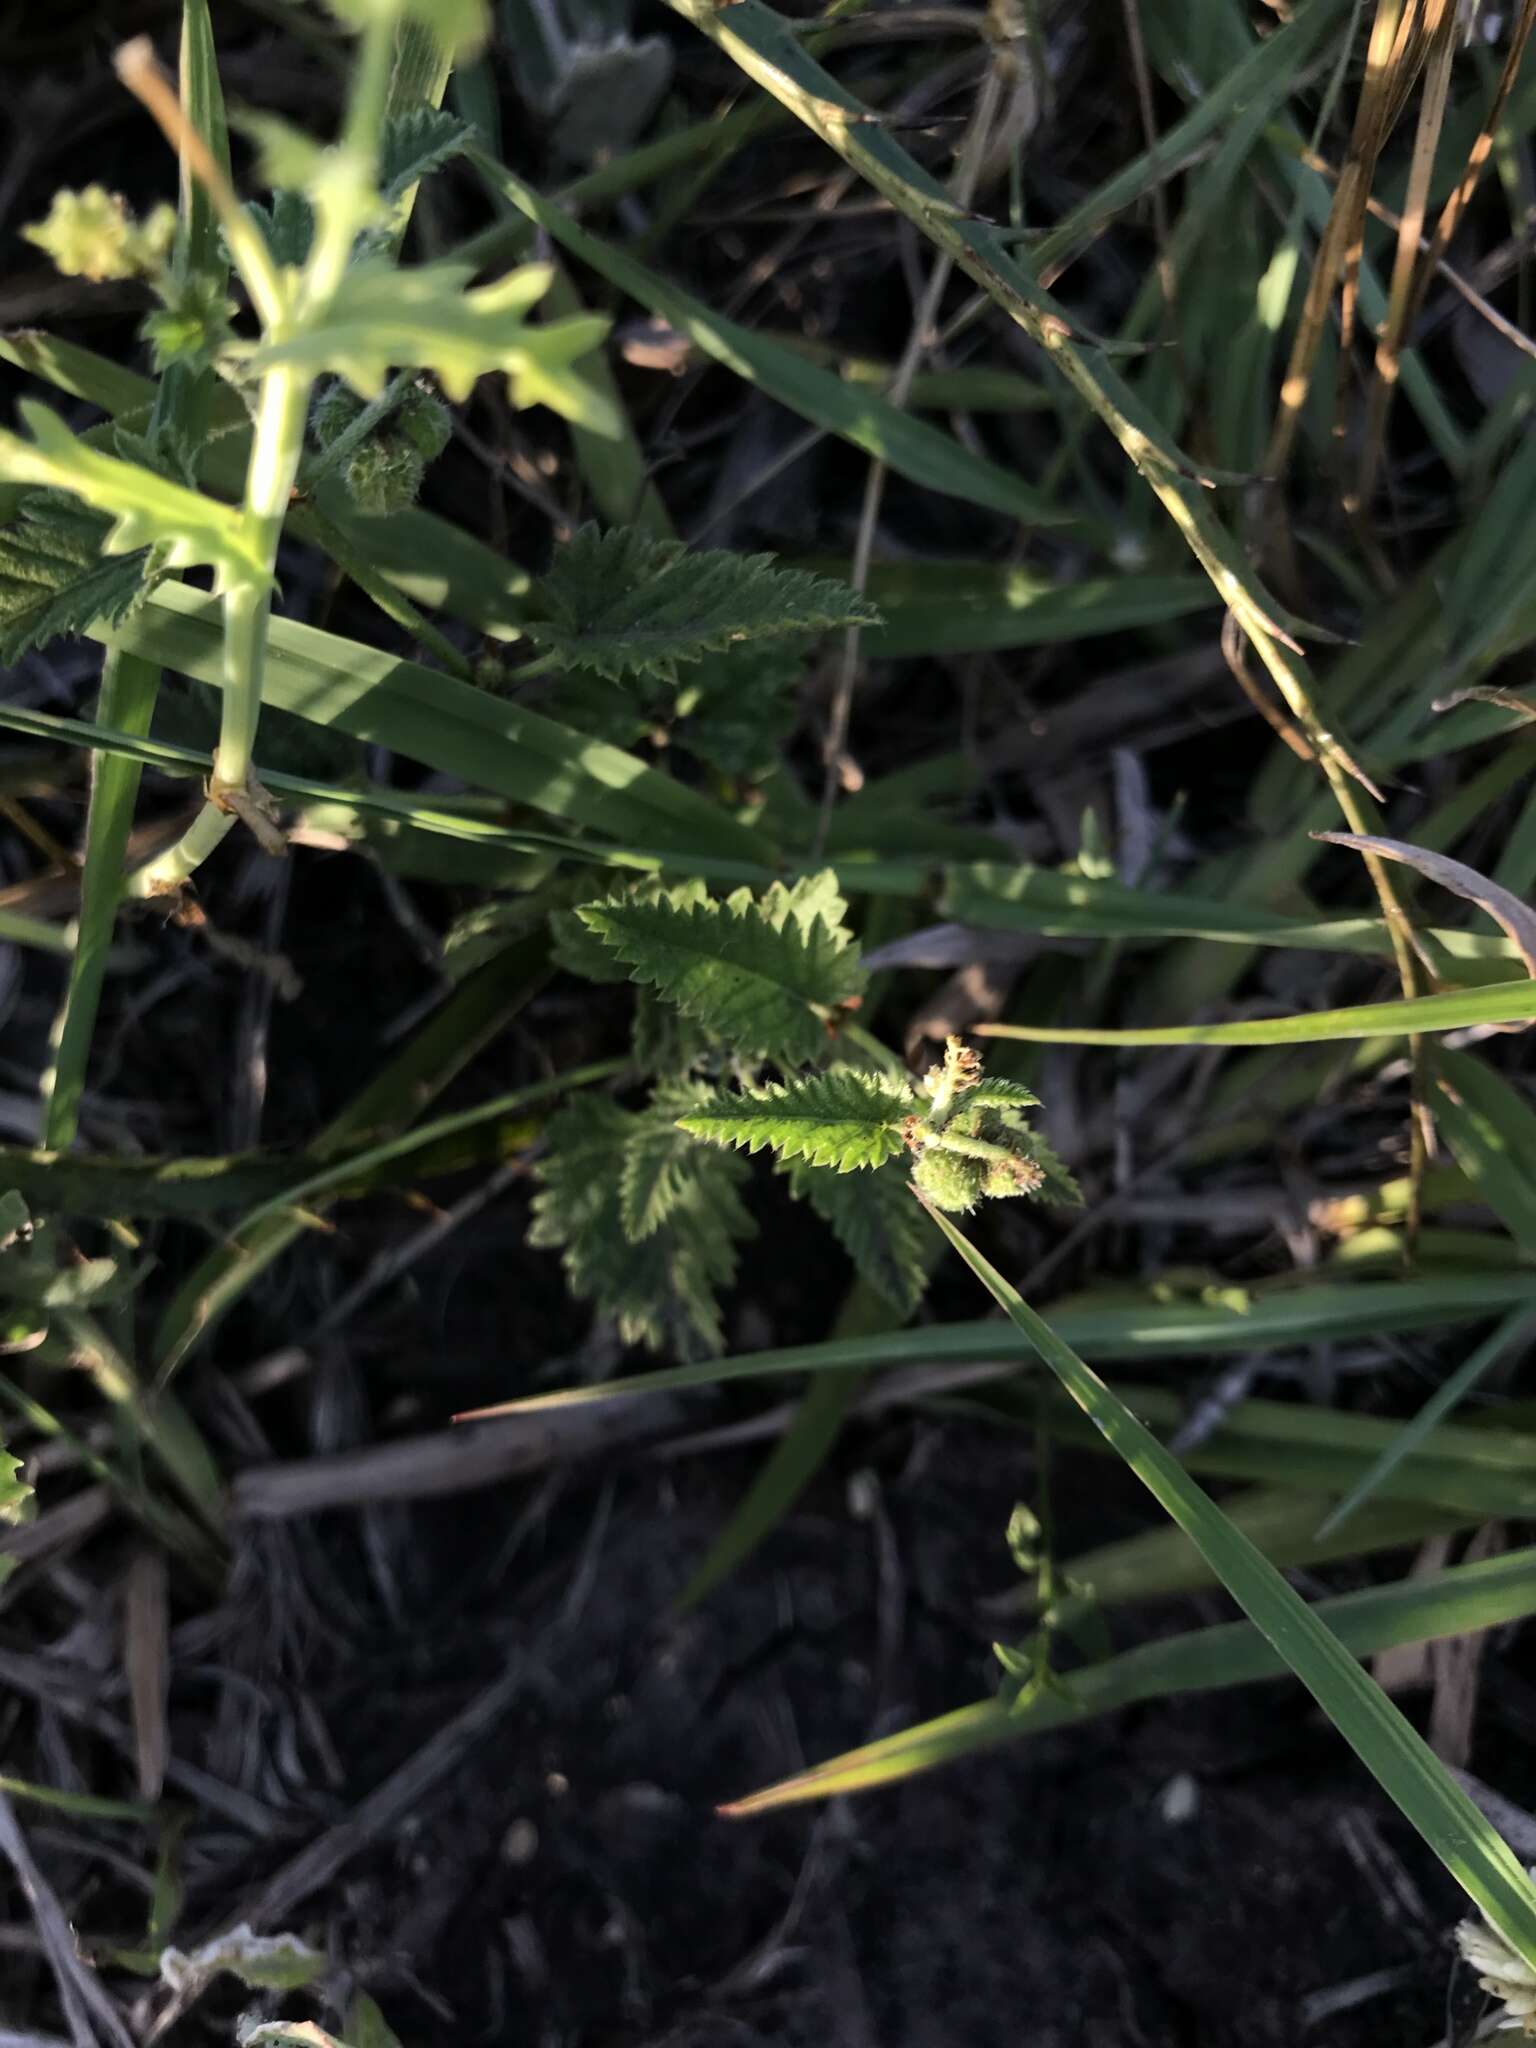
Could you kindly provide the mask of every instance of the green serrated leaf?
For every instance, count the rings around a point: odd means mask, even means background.
[[[875,609],[845,585],[803,571],[782,569],[772,555],[743,556],[720,550],[691,552],[681,543],[621,527],[604,534],[588,523],[558,553],[540,588],[547,617],[527,622],[527,634],[557,665],[585,667],[615,682],[647,674],[675,683],[678,665],[747,641],[879,621]]]
[[[589,981],[609,985],[621,984],[631,979],[628,966],[595,930],[590,929],[577,909],[555,909],[549,915],[552,959],[558,966]],[[618,896],[604,900],[631,903],[654,903],[664,897],[675,905],[709,904],[710,899],[704,882],[695,878],[668,888],[653,874],[637,881]]]
[[[112,521],[101,544],[104,552],[115,556],[153,545],[166,568],[212,565],[219,588],[232,583],[270,582],[263,556],[241,511],[147,469],[102,452],[73,434],[53,412],[33,402],[21,401],[20,412],[34,439],[30,442],[0,430],[0,478],[67,491]]]
[[[830,867],[800,878],[790,886],[777,881],[770,884],[757,901],[761,914],[779,931],[790,919],[808,932],[818,919],[839,938],[851,944],[853,935],[844,924],[849,905],[840,890],[837,871]],[[735,906],[747,892],[734,892],[728,903]]]
[[[628,969],[585,923],[575,910],[561,910],[550,912],[551,958],[558,967],[583,979],[600,984],[621,984],[629,979]]]
[[[421,104],[386,120],[381,144],[378,180],[382,198],[391,205],[429,174],[464,152],[474,138],[472,128],[456,115],[438,107]]]
[[[162,372],[171,364],[211,365],[214,355],[231,337],[230,321],[237,309],[236,302],[228,297],[223,277],[206,272],[191,272],[184,276],[168,276],[160,286],[162,305],[146,317],[140,333],[151,346],[155,371]]]
[[[707,654],[687,671],[686,688],[672,732],[672,742],[728,777],[748,781],[761,780],[775,768],[798,720],[794,691],[804,673],[806,640],[791,634],[785,638],[741,642],[722,652]]]
[[[705,1097],[705,1089],[673,1089],[655,1095],[646,1115],[636,1120],[636,1126],[624,1147],[619,1177],[621,1219],[626,1236],[634,1243],[642,1242],[660,1228],[686,1199],[693,1183],[697,1147],[675,1119]]]
[[[1025,1109],[1040,1106],[1040,1099],[1032,1090],[1020,1083],[1000,1077],[983,1077],[975,1088],[968,1091],[963,1098],[967,1106]]]
[[[259,226],[273,259],[281,266],[298,269],[306,262],[313,242],[314,230],[314,212],[308,201],[301,193],[281,188],[274,192],[271,203],[248,202],[246,210]]]
[[[552,274],[548,265],[526,265],[491,285],[470,289],[473,268],[449,260],[404,268],[374,257],[356,262],[344,273],[323,314],[285,339],[244,344],[238,353],[256,374],[283,363],[315,376],[333,371],[366,399],[380,395],[392,368],[431,368],[450,399],[464,400],[481,374],[501,370],[517,407],[544,405],[596,433],[616,433],[617,419],[586,382],[570,374],[571,365],[601,342],[610,323],[598,315],[534,325],[525,317],[547,290]]]
[[[689,1358],[717,1354],[724,1344],[717,1295],[734,1278],[737,1244],[755,1233],[739,1192],[742,1162],[697,1148],[673,1190],[667,1212],[639,1243],[631,1241],[624,1226],[620,1176],[626,1153],[646,1120],[601,1097],[579,1097],[549,1122],[549,1150],[536,1169],[542,1190],[534,1200],[530,1245],[558,1248],[571,1290],[617,1322],[623,1340]],[[722,1162],[732,1170],[722,1173],[710,1170]]]
[[[1066,1206],[1081,1206],[1084,1199],[1079,1184],[1046,1139],[1010,1116],[1004,1119],[1014,1125],[1023,1141],[1020,1148],[1040,1169],[1044,1177],[1041,1186],[1034,1191],[1035,1199]]]
[[[903,1151],[901,1122],[914,1108],[915,1097],[909,1085],[895,1077],[845,1067],[741,1092],[724,1091],[678,1120],[683,1129],[714,1144],[757,1152],[767,1146],[785,1161],[800,1159],[844,1173],[883,1165]]]
[[[912,1195],[905,1166],[894,1161],[870,1173],[836,1174],[821,1172],[798,1159],[784,1166],[794,1196],[808,1201],[845,1248],[860,1275],[904,1320],[915,1310],[927,1286],[928,1272],[924,1255],[929,1230],[920,1207]]]
[[[14,663],[30,650],[63,636],[83,634],[98,622],[117,624],[129,616],[151,586],[149,550],[114,557],[101,554],[108,523],[59,491],[27,492],[21,499],[16,517],[0,529],[0,663]]]
[[[634,978],[657,989],[736,1052],[793,1063],[809,1062],[826,1049],[829,1015],[861,994],[866,978],[846,931],[829,929],[818,915],[805,924],[785,914],[778,923],[743,890],[724,904],[711,899],[690,903],[667,894],[651,902],[629,898],[580,906],[577,915],[629,966]]]
[[[632,1052],[636,1066],[643,1072],[660,1076],[683,1076],[701,1064],[711,1053],[711,1039],[701,1026],[646,987],[637,988],[632,1036]]]
[[[32,1489],[22,1477],[23,1463],[9,1451],[0,1437],[0,1528],[17,1526],[29,1519],[33,1506]],[[13,1559],[0,1554],[0,1585],[15,1564]]]

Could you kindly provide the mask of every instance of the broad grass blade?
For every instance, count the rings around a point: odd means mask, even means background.
[[[760,837],[702,796],[652,769],[628,753],[415,663],[292,621],[272,620],[264,686],[265,701],[321,725],[331,725],[553,816],[579,822],[605,835],[633,837],[683,855],[711,852],[750,860],[770,857]],[[222,622],[218,600],[183,585],[166,585],[120,627],[97,629],[104,641],[217,687],[223,684]]]

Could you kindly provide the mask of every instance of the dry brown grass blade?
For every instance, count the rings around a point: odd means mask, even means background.
[[[1400,373],[1401,353],[1415,301],[1415,284],[1419,271],[1419,248],[1436,155],[1445,116],[1457,43],[1457,11],[1450,0],[1431,0],[1425,83],[1398,236],[1386,315],[1378,339],[1356,491],[1350,509],[1362,509],[1370,504],[1378,478],[1391,399]]]
[[[1312,835],[1323,842],[1354,848],[1365,856],[1400,862],[1478,906],[1494,919],[1516,946],[1529,973],[1536,978],[1536,914],[1513,893],[1460,861],[1409,843],[1377,836],[1325,832]]]
[[[1122,0],[1127,40],[1148,166],[1154,166],[1158,155],[1158,137],[1152,83],[1141,18],[1141,0]],[[1165,179],[1153,174],[1149,195],[1154,228],[1158,277],[1164,301],[1164,317],[1176,343],[1177,285]]]
[[[1267,475],[1278,482],[1288,466],[1336,288],[1343,279],[1341,363],[1353,331],[1354,298],[1368,197],[1376,160],[1390,127],[1390,107],[1414,53],[1413,27],[1420,13],[1420,0],[1378,0],[1349,150],[1340,170],[1332,207],[1313,265],[1283,382],[1265,465]]]
[[[1401,116],[1428,51],[1427,18],[1451,6],[1454,0],[1408,0],[1385,63],[1378,74],[1368,61],[1351,151],[1364,166],[1343,252],[1340,285],[1340,345],[1335,425],[1343,418],[1343,396],[1358,317],[1360,268],[1363,258],[1365,220],[1370,187],[1382,149]]]
[[[163,1790],[169,1753],[167,1717],[170,1671],[170,1655],[166,1557],[162,1550],[141,1546],[131,1559],[126,1576],[124,1604],[124,1661],[134,1735],[139,1796],[148,1803],[157,1802]]]
[[[1440,276],[1489,325],[1520,352],[1536,358],[1536,343],[1509,320],[1472,284],[1442,256],[1435,253],[1435,244],[1431,237],[1421,234],[1418,243],[1419,254],[1426,259],[1425,282],[1431,273]],[[1402,229],[1403,217],[1373,195],[1367,201],[1367,212],[1397,234]],[[1336,167],[1310,150],[1303,150],[1298,159],[1306,166],[1335,183],[1338,176]],[[1406,325],[1410,328],[1417,316],[1416,306]]]
[[[1466,702],[1486,702],[1517,714],[1523,723],[1536,722],[1536,704],[1515,692],[1495,686],[1472,686],[1433,700],[1431,708],[1438,713],[1447,712]]]
[[[1271,699],[1248,667],[1246,637],[1236,616],[1230,609],[1224,617],[1221,633],[1221,651],[1230,673],[1249,703],[1297,758],[1311,765],[1317,765],[1318,757],[1312,745]]]
[[[1489,1631],[1482,1630],[1434,1642],[1429,1663],[1434,1687],[1429,1730],[1430,1746],[1443,1761],[1457,1770],[1466,1768],[1471,1756],[1483,1658],[1489,1642]],[[1498,1554],[1504,1548],[1504,1525],[1491,1521],[1478,1530],[1464,1552],[1464,1562],[1473,1563]]]
[[[1443,208],[1416,275],[1406,320],[1410,329],[1428,288],[1430,278],[1443,261],[1452,237],[1490,159],[1498,126],[1519,72],[1530,37],[1536,26],[1536,0],[1522,0],[1492,103],[1470,151],[1463,174]]]

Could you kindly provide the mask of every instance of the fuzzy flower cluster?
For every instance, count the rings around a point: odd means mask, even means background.
[[[983,1199],[1038,1193],[1044,1184],[1044,1172],[1029,1152],[1027,1127],[1016,1110],[988,1102],[966,1103],[964,1097],[979,1088],[984,1078],[979,1054],[951,1035],[943,1062],[930,1068],[920,1087],[929,1100],[925,1113],[906,1116],[901,1126],[903,1142],[915,1157],[912,1181],[938,1209],[967,1214]]]
[[[142,222],[131,213],[123,197],[96,184],[79,191],[61,190],[55,194],[48,216],[23,228],[23,237],[47,253],[61,273],[94,281],[120,280],[159,272],[168,257],[176,226],[175,208],[161,203]]]

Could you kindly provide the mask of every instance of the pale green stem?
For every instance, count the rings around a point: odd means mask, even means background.
[[[245,509],[254,544],[267,573],[261,581],[240,581],[227,591],[224,607],[224,691],[220,734],[209,791],[246,791],[261,703],[271,597],[271,572],[301,453],[310,381],[306,375],[281,367],[265,377],[256,416],[246,482]],[[133,894],[155,895],[179,888],[220,844],[236,820],[212,795],[182,839],[134,878]]]
[[[980,1160],[1011,1162],[1015,1156],[1006,1146],[977,1138],[968,1137],[943,1131],[935,1131],[928,1143],[938,1148]]]
[[[381,14],[371,19],[365,29],[349,102],[347,122],[337,150],[338,188],[321,208],[315,244],[305,270],[303,294],[306,310],[324,305],[334,291],[346,267],[354,238],[375,198],[378,153],[387,103],[394,42],[394,19]]]
[[[276,552],[302,454],[311,376],[284,366],[267,373],[262,382],[247,473],[244,508],[253,547],[264,572],[259,579],[230,584],[224,602],[224,697],[208,801],[180,842],[134,878],[133,894],[154,895],[178,889],[223,840],[236,820],[220,799],[227,793],[261,804],[260,793],[252,790],[250,773],[261,702]],[[344,134],[337,149],[339,181],[321,215],[314,247],[302,279],[298,319],[314,318],[335,292],[373,200],[394,43],[394,17],[380,13],[365,28]],[[264,242],[216,170],[201,171],[223,220],[232,254],[244,274],[240,241],[249,232],[261,243],[251,252],[257,277],[247,277],[269,340],[282,340],[294,321]]]
[[[310,378],[288,367],[272,370],[263,381],[246,480],[245,507],[255,551],[268,574],[264,582],[232,586],[225,603],[225,694],[221,735],[214,762],[214,784],[240,789],[247,781],[260,707],[271,599],[271,574],[302,451]]]

